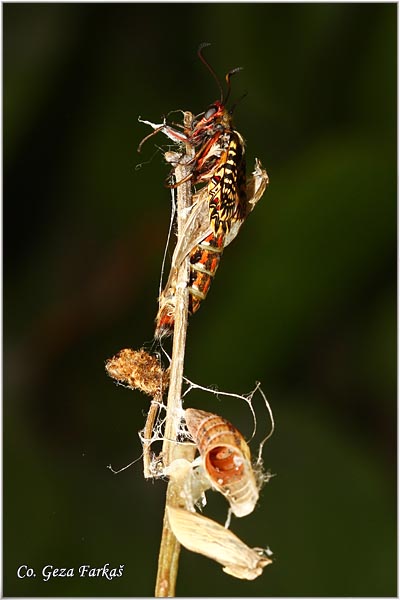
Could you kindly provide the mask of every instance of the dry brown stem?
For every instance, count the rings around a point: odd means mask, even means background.
[[[189,295],[187,286],[189,274],[189,261],[187,257],[180,267],[177,277],[175,319],[168,399],[163,448],[162,452],[164,467],[168,467],[174,459],[182,456],[182,452],[186,453],[188,449],[178,445],[176,441],[182,415],[182,406],[181,397],[188,314]],[[175,589],[178,567],[180,545],[170,529],[167,513],[165,510],[159,557],[157,578],[155,592],[155,597],[174,597]],[[187,217],[188,209],[192,203],[192,189],[190,181],[177,186],[177,227],[178,243],[182,234]],[[187,143],[185,158],[169,153],[165,158],[173,163],[178,158],[175,168],[176,181],[181,181],[190,174],[190,167],[189,162],[194,155],[194,151],[191,145]],[[175,505],[179,502],[173,481],[169,481],[166,498],[166,506]],[[184,117],[185,126],[189,127],[192,119],[191,113],[186,112]],[[188,451],[194,453],[191,447]]]

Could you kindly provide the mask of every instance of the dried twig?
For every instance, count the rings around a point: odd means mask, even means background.
[[[179,446],[176,441],[182,415],[182,407],[181,396],[188,315],[189,294],[187,286],[189,274],[189,260],[187,256],[180,267],[177,277],[175,319],[170,378],[163,448],[162,452],[163,456],[164,467],[168,467],[174,459],[184,456],[189,459],[188,453],[194,456],[194,447]],[[155,597],[174,597],[178,566],[180,545],[170,529],[167,513],[165,510],[159,557],[158,569],[155,593]],[[177,186],[177,227],[178,243],[187,218],[188,209],[192,203],[192,190],[190,181]],[[170,162],[178,161],[175,166],[175,173],[176,181],[184,180],[190,173],[189,162],[194,155],[194,149],[190,144],[186,144],[186,153],[184,158],[169,152],[165,158]],[[179,505],[179,497],[174,488],[173,480],[169,482],[165,505]],[[192,117],[191,113],[186,112],[184,118],[186,127],[190,127]]]

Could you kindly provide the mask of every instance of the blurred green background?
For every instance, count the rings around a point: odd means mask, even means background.
[[[310,4],[3,4],[4,211],[4,519],[4,596],[153,596],[166,482],[144,482],[141,462],[115,476],[106,465],[119,469],[141,455],[138,431],[143,425],[148,398],[116,385],[105,374],[104,361],[123,347],[151,347],[161,261],[169,223],[170,195],[162,184],[169,170],[157,148],[167,143],[161,134],[146,143],[140,156],[135,149],[150,129],[137,121],[138,116],[158,122],[172,108],[202,112],[219,94],[213,79],[195,55],[199,42],[212,42],[205,54],[221,78],[230,68],[245,67],[233,80],[232,103],[248,92],[235,110],[235,124],[246,140],[249,166],[257,155],[269,172],[271,186],[234,243],[226,251],[206,302],[190,321],[185,374],[199,384],[237,393],[249,392],[259,379],[275,413],[276,432],[264,449],[265,466],[277,475],[263,489],[258,507],[250,517],[233,520],[232,530],[251,546],[270,546],[276,559],[254,583],[231,579],[211,560],[182,550],[177,596],[396,596],[396,61],[396,4]],[[224,415],[247,435],[251,430],[250,412],[238,401],[193,391],[185,403]],[[70,578],[42,582],[41,567],[103,566],[125,564],[124,577],[115,580]],[[206,513],[224,521],[227,503],[211,492]],[[260,437],[269,429],[267,414],[260,400],[256,401]],[[18,579],[15,572],[22,563],[35,568],[38,577]]]

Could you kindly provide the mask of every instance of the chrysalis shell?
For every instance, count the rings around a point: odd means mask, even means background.
[[[258,500],[259,494],[251,462],[250,450],[242,435],[229,421],[217,415],[196,409],[185,409],[185,416],[187,427],[198,448],[203,461],[204,470],[213,487],[226,497],[231,507],[232,512],[238,517],[246,516],[252,512]]]
[[[214,560],[223,565],[223,571],[230,575],[242,579],[252,580],[261,575],[264,567],[273,562],[262,550],[249,547],[233,533],[218,523],[197,513],[174,507],[168,505],[167,512],[170,525],[175,536],[181,544],[189,550],[203,555]]]

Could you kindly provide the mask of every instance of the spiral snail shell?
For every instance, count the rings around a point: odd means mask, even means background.
[[[185,410],[185,418],[188,429],[197,446],[203,461],[203,468],[212,486],[226,497],[231,507],[232,512],[238,517],[246,516],[252,512],[258,500],[259,494],[251,462],[250,450],[241,433],[227,420],[217,415],[200,410],[190,408]]]

